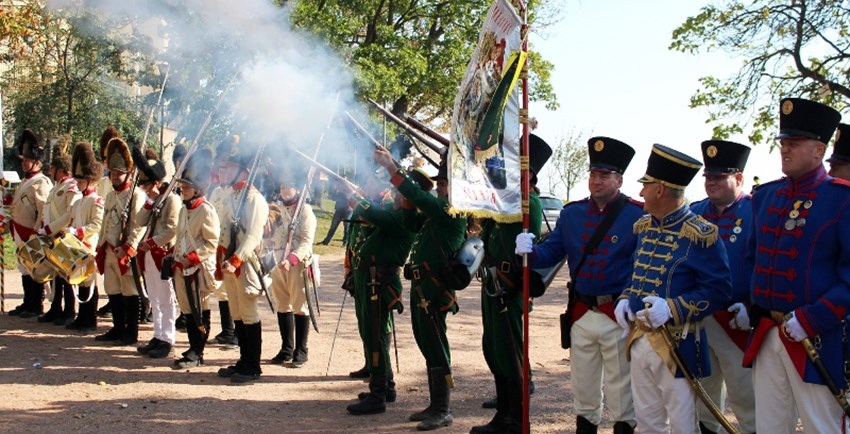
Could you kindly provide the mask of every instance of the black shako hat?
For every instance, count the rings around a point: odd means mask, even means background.
[[[835,164],[850,164],[850,125],[846,124],[839,124],[835,136],[835,140],[833,152],[831,156],[827,161],[827,162]]]
[[[685,154],[665,146],[658,144],[654,144],[650,155],[648,161],[646,174],[637,181],[641,183],[659,183],[673,189],[684,190],[694,177],[702,166],[699,161]]]
[[[721,174],[738,173],[743,172],[747,162],[750,151],[750,147],[735,142],[718,140],[703,141],[701,145],[704,165],[704,174]]]
[[[591,137],[588,141],[588,151],[590,163],[590,170],[600,170],[618,173],[622,175],[629,165],[635,154],[635,150],[627,144],[612,138],[599,136],[597,137]]]
[[[201,149],[190,155],[184,166],[183,171],[176,180],[180,182],[191,184],[196,189],[200,191],[201,195],[205,194],[211,184],[213,160],[212,152],[208,149]]]
[[[541,138],[534,134],[529,134],[529,168],[535,175],[540,172],[553,153],[553,151],[549,145]]]
[[[781,100],[780,107],[780,130],[775,139],[786,139],[801,138],[817,140],[825,144],[829,142],[841,118],[840,112],[821,103],[799,98],[786,98]]]

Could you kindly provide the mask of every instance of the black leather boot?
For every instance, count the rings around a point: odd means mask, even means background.
[[[262,326],[259,322],[255,324],[244,324],[244,340],[240,338],[240,349],[245,348],[242,359],[243,367],[230,377],[232,383],[246,383],[255,381],[259,379],[262,372],[260,367],[262,340]]]
[[[217,343],[223,345],[228,349],[236,349],[234,348],[240,344],[235,333],[235,327],[229,307],[229,301],[218,301],[222,331],[214,338]]]
[[[432,372],[433,394],[434,398],[432,399],[433,411],[429,417],[422,421],[417,425],[417,429],[421,431],[427,431],[449,426],[453,424],[453,418],[450,407],[450,389],[446,378],[442,372],[442,368],[431,368]]]
[[[435,404],[435,399],[433,381],[433,374],[431,369],[427,370],[428,377],[429,399],[429,405],[423,410],[419,412],[413,414],[409,416],[409,421],[423,421],[429,417],[433,413]]]
[[[271,359],[271,363],[278,364],[288,363],[293,360],[295,328],[295,321],[293,313],[291,312],[282,313],[278,312],[277,317],[281,339],[281,348],[277,355]]]
[[[474,426],[470,431],[471,434],[482,434],[505,433],[510,432],[511,418],[512,413],[511,404],[513,400],[509,393],[510,380],[503,377],[495,377],[497,411],[491,421],[485,425]]]
[[[243,358],[245,354],[245,349],[244,345],[240,344],[239,349],[240,353],[240,357],[234,365],[230,365],[224,368],[220,368],[218,371],[218,377],[230,378],[240,370],[244,365]],[[235,320],[234,323],[235,334],[238,340],[242,343],[246,342],[245,330],[243,321],[239,320]]]
[[[576,425],[576,434],[597,434],[598,426],[593,424],[582,416],[577,416]]]
[[[38,323],[52,323],[57,319],[61,317],[63,296],[62,292],[63,288],[58,279],[54,279],[53,286],[54,287],[53,298],[49,310],[37,318]]]
[[[295,347],[291,366],[297,368],[302,367],[308,360],[308,340],[311,324],[309,316],[301,315],[294,315],[295,335]]]
[[[124,296],[125,328],[120,341],[119,345],[135,345],[138,341],[138,330],[140,306],[140,296]],[[113,317],[115,316],[115,312],[113,312]]]
[[[383,413],[386,411],[386,400],[388,379],[386,375],[371,375],[369,385],[369,396],[357,403],[349,405],[347,409],[351,414],[358,415],[363,415]]]
[[[66,326],[66,329],[82,331],[91,331],[95,329],[97,324],[96,319],[96,313],[97,295],[96,287],[78,286],[78,295],[81,300],[90,299],[86,302],[83,302],[79,304],[78,314],[75,320]],[[90,291],[95,291],[95,293],[89,298]]]
[[[635,429],[629,422],[621,421],[617,421],[613,427],[613,434],[634,434]],[[700,424],[701,429],[703,424]]]
[[[702,423],[704,422],[699,422],[699,426],[700,432],[702,434],[717,434],[717,432],[710,430],[707,426]]]
[[[59,296],[60,294],[58,288],[61,288],[61,293],[64,303],[64,308],[61,313],[53,322],[54,325],[60,326],[64,326],[71,323],[74,319],[76,313],[75,310],[76,299],[74,294],[72,285],[63,279],[58,278],[54,281],[57,286],[57,292],[55,296]]]
[[[183,353],[181,358],[174,361],[173,369],[187,369],[203,365],[203,345],[206,339],[205,334],[201,332],[192,315],[186,315],[187,334],[189,341],[189,350]],[[199,350],[199,345],[201,349]]]
[[[112,318],[113,327],[105,333],[96,337],[95,340],[100,341],[117,341],[121,339],[124,333],[125,325],[125,310],[123,305],[124,297],[119,294],[107,296],[113,311]]]

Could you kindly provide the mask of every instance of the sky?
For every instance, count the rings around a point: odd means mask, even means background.
[[[701,161],[700,143],[711,138],[712,127],[706,124],[707,111],[688,108],[689,99],[699,87],[698,78],[709,75],[727,77],[736,73],[743,61],[721,53],[692,55],[668,50],[673,30],[689,17],[697,14],[704,2],[660,0],[645,2],[622,0],[571,0],[565,4],[561,21],[541,35],[532,34],[530,46],[556,65],[551,80],[560,103],[558,111],[549,111],[540,103],[531,103],[530,116],[538,118],[539,126],[535,133],[552,145],[574,133],[586,139],[595,135],[612,137],[630,144],[637,152],[624,176],[622,191],[637,199],[641,185],[635,181],[643,175],[652,145],[658,143],[678,150]],[[767,143],[753,147],[745,172],[745,191],[749,191],[754,174],[763,182],[782,177],[778,151],[770,152]],[[705,198],[701,171],[685,191],[690,201]],[[587,182],[583,180],[570,194],[571,201],[588,196]],[[728,139],[749,145],[744,134]],[[555,190],[556,196],[566,199],[566,190]],[[548,185],[540,188],[547,192]]]

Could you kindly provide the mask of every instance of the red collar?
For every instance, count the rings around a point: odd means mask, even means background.
[[[38,171],[30,172],[26,174],[26,179],[30,179],[40,174],[41,174],[41,170]]]
[[[201,196],[192,201],[187,207],[188,210],[193,210],[195,209],[205,202],[205,197]]]
[[[232,188],[235,190],[233,191],[238,191],[244,188],[247,184],[247,180],[243,180],[235,183]]]
[[[83,196],[89,196],[95,193],[97,188],[91,187],[89,188],[83,192]]]
[[[119,193],[124,191],[130,187],[130,182],[128,181],[121,185],[117,187],[116,188],[113,184],[113,188],[116,192],[120,192]]]

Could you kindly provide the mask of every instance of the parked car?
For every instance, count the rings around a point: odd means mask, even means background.
[[[554,229],[559,216],[564,204],[562,200],[556,197],[548,195],[540,195],[540,199],[542,204],[544,219],[542,224],[541,233],[547,233],[550,229]],[[548,220],[548,226],[546,225]]]

